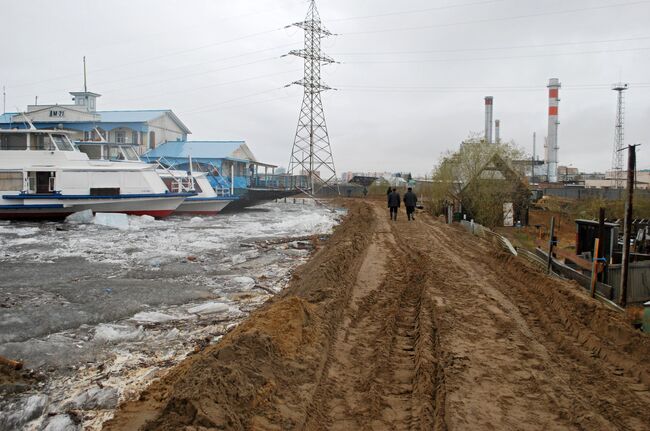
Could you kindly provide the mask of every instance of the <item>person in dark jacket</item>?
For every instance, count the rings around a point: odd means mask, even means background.
[[[413,192],[411,187],[409,187],[403,198],[406,209],[408,220],[415,220],[414,215],[415,210],[417,203],[417,196]]]
[[[391,219],[396,221],[397,217],[398,209],[400,207],[401,199],[399,194],[396,190],[396,188],[393,188],[390,194],[389,193],[387,199],[390,212]]]

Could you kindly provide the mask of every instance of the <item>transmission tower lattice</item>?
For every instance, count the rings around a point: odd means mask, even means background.
[[[314,0],[311,0],[308,12],[305,20],[291,25],[300,28],[305,32],[303,49],[290,51],[288,55],[293,55],[304,59],[304,79],[291,83],[304,87],[304,94],[288,169],[288,173],[292,175],[307,175],[309,179],[309,186],[312,193],[324,187],[338,187],[336,173],[321,97],[321,92],[332,89],[321,82],[321,66],[336,62],[321,52],[321,39],[333,35],[322,26],[321,20]]]
[[[624,91],[628,89],[628,83],[619,83],[612,86],[612,90],[617,91],[617,105],[615,131],[615,140],[612,161],[612,168],[615,178],[615,184],[616,188],[620,188],[623,180],[622,176],[623,162],[624,129]]]

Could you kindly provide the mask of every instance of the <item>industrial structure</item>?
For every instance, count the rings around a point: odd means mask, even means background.
[[[548,131],[546,147],[546,158],[547,176],[548,182],[554,183],[558,181],[557,171],[558,165],[558,128],[559,122],[558,115],[559,91],[561,84],[557,78],[550,79],[547,87],[549,91],[548,127]]]
[[[624,144],[624,91],[628,89],[628,83],[617,83],[612,86],[612,90],[617,91],[617,105],[615,129],[615,138],[612,161],[612,170],[614,173],[615,187],[620,189],[623,179],[623,175],[622,171],[623,167],[623,152],[622,152]]]
[[[493,137],[492,127],[493,127],[493,96],[486,96],[485,99],[485,142],[489,143],[493,143],[492,137]]]
[[[321,82],[321,65],[335,63],[333,59],[321,53],[321,39],[333,34],[322,26],[321,20],[314,0],[311,0],[306,20],[291,25],[302,29],[305,33],[303,49],[290,51],[289,55],[294,55],[304,59],[304,79],[292,83],[304,87],[304,95],[288,168],[288,173],[292,175],[306,175],[309,179],[309,188],[313,193],[324,186],[334,187],[337,183],[337,179],[321,97],[322,92],[331,88]]]
[[[498,119],[496,120],[495,121],[495,143],[499,144],[500,142],[500,120]]]

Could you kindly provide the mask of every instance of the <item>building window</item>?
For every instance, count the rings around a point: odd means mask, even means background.
[[[133,133],[132,131],[132,139],[131,143],[136,144],[138,143],[138,132],[134,131]]]
[[[116,131],[115,134],[115,139],[116,143],[120,143],[121,144],[126,143],[126,132],[124,131]]]

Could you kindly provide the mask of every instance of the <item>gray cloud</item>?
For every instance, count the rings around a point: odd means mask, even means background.
[[[495,96],[495,117],[502,121],[502,139],[512,139],[530,151],[533,131],[537,131],[539,148],[546,132],[547,95],[545,85],[552,76],[562,81],[560,109],[560,162],[591,171],[609,168],[613,143],[615,94],[606,86],[621,79],[631,83],[626,106],[626,143],[649,142],[650,32],[647,27],[650,2],[618,0],[468,1],[471,6],[455,7],[461,2],[415,0],[398,3],[386,0],[361,1],[323,0],[318,4],[326,27],[341,35],[325,40],[322,47],[343,63],[324,67],[323,80],[338,89],[323,96],[337,170],[409,170],[425,174],[444,150],[453,149],[472,131],[483,130],[483,95]],[[4,3],[0,19],[4,40],[0,83],[7,86],[8,110],[22,109],[38,95],[41,103],[68,101],[68,92],[82,87],[81,56],[86,55],[89,62],[89,88],[102,94],[100,109],[172,108],[192,130],[194,139],[245,138],[261,160],[287,165],[301,97],[300,87],[282,88],[302,75],[300,59],[279,56],[303,42],[300,30],[281,28],[304,17],[307,1],[155,1],[151,0],[98,2],[84,0],[38,1]],[[638,158],[641,168],[650,167],[650,148],[641,147]]]

